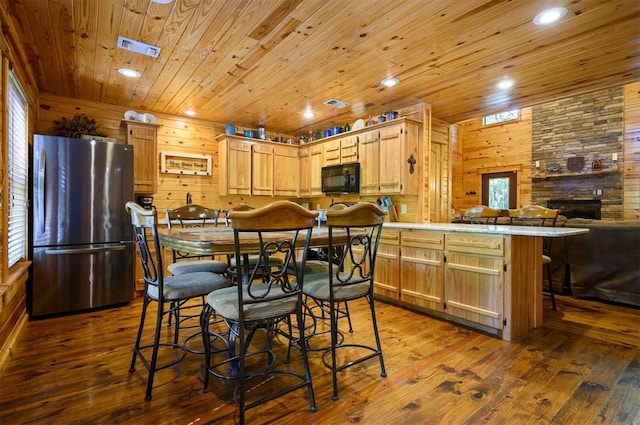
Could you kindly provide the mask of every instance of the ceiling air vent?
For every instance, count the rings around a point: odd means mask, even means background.
[[[327,105],[332,106],[338,108],[343,108],[349,105],[349,103],[335,99],[330,99],[324,102]]]
[[[129,39],[125,37],[119,36],[117,42],[118,47],[126,50],[156,58],[159,56],[161,48],[135,40]]]

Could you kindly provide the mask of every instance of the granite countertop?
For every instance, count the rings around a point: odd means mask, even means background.
[[[583,228],[550,227],[528,226],[496,225],[475,224],[453,223],[425,223],[385,222],[382,228],[397,229],[431,230],[451,232],[460,232],[490,234],[515,235],[532,236],[558,237],[575,235],[589,232],[589,229]]]

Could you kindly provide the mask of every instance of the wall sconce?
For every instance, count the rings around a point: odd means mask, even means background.
[[[611,167],[614,171],[618,169],[618,165],[617,161],[618,157],[617,158],[617,153],[613,153],[612,156],[612,167]]]

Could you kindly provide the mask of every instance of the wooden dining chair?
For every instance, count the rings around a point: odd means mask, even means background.
[[[289,365],[278,365],[273,348],[273,338],[279,322],[288,323],[289,350],[293,341],[305,341],[302,313],[303,268],[317,214],[291,201],[278,201],[258,209],[231,212],[229,216],[233,228],[235,257],[239,259],[236,272],[239,283],[233,287],[212,291],[207,298],[207,306],[203,312],[201,323],[205,352],[206,371],[204,378],[204,392],[208,391],[209,375],[236,380],[234,399],[240,409],[240,423],[243,424],[246,410],[298,389],[307,388],[311,411],[316,411],[316,407],[306,348],[304,344],[294,344],[300,349],[303,372],[296,370]],[[228,357],[212,365],[210,341],[215,334],[209,328],[210,318],[214,313],[222,318],[229,328]],[[266,331],[266,343],[252,344],[254,332]],[[247,261],[247,249],[258,253],[256,262]],[[277,264],[271,261],[275,255],[284,259]],[[295,271],[292,277],[289,270]]]
[[[510,224],[515,225],[540,226],[550,226],[555,227],[559,209],[551,209],[537,205],[530,205],[517,209],[509,210]],[[542,263],[547,275],[548,283],[548,289],[552,303],[553,310],[556,311],[555,293],[553,287],[551,267],[551,246],[552,238],[548,237],[543,237],[543,248]]]
[[[208,272],[194,272],[173,276],[164,276],[162,248],[159,242],[157,227],[157,215],[155,209],[149,210],[143,208],[136,203],[130,201],[125,204],[125,209],[130,215],[145,282],[142,309],[129,372],[133,374],[138,357],[148,370],[147,385],[145,399],[149,401],[152,397],[152,390],[155,373],[162,369],[168,368],[180,362],[186,355],[189,350],[185,343],[179,343],[179,320],[177,320],[173,335],[173,342],[161,343],[161,334],[164,316],[175,314],[175,310],[184,301],[206,295],[215,290],[227,287],[231,284],[226,278],[220,275]],[[153,302],[157,303],[157,309],[155,327],[151,344],[141,344],[148,306]],[[172,360],[160,365],[157,364],[159,350],[163,347],[182,350],[181,355],[171,354]]]
[[[373,358],[378,358],[382,377],[386,377],[386,373],[376,318],[373,290],[375,263],[385,212],[378,206],[372,203],[362,202],[349,207],[342,205],[327,211],[327,221],[329,232],[329,257],[339,256],[337,264],[330,260],[327,272],[305,274],[303,293],[314,300],[329,306],[329,317],[331,332],[331,346],[324,351],[322,358],[323,364],[332,370],[333,399],[338,400],[338,372]],[[338,309],[340,304],[353,301],[358,299],[365,299],[369,306],[375,342],[367,343],[362,340],[354,342],[343,342],[339,336],[338,321],[339,314]],[[334,243],[334,234],[338,228],[347,232],[347,242]]]
[[[479,205],[468,209],[464,210],[461,217],[463,222],[467,222],[473,224],[497,224],[497,221],[501,214],[501,210],[491,208],[487,206],[483,205]]]

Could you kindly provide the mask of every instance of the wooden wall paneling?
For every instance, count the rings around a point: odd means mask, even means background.
[[[522,206],[531,203],[531,108],[522,108],[520,120],[489,126],[482,126],[482,117],[462,122],[463,132],[462,155],[463,179],[462,191],[464,199],[462,209],[482,203],[481,175],[488,172],[517,171],[519,176],[518,205]]]
[[[640,216],[640,82],[627,85],[624,89],[624,100],[625,104],[624,119],[624,149],[622,161],[619,158],[618,164],[623,172],[623,186],[624,190],[623,201],[623,219],[628,220],[637,220]]]

